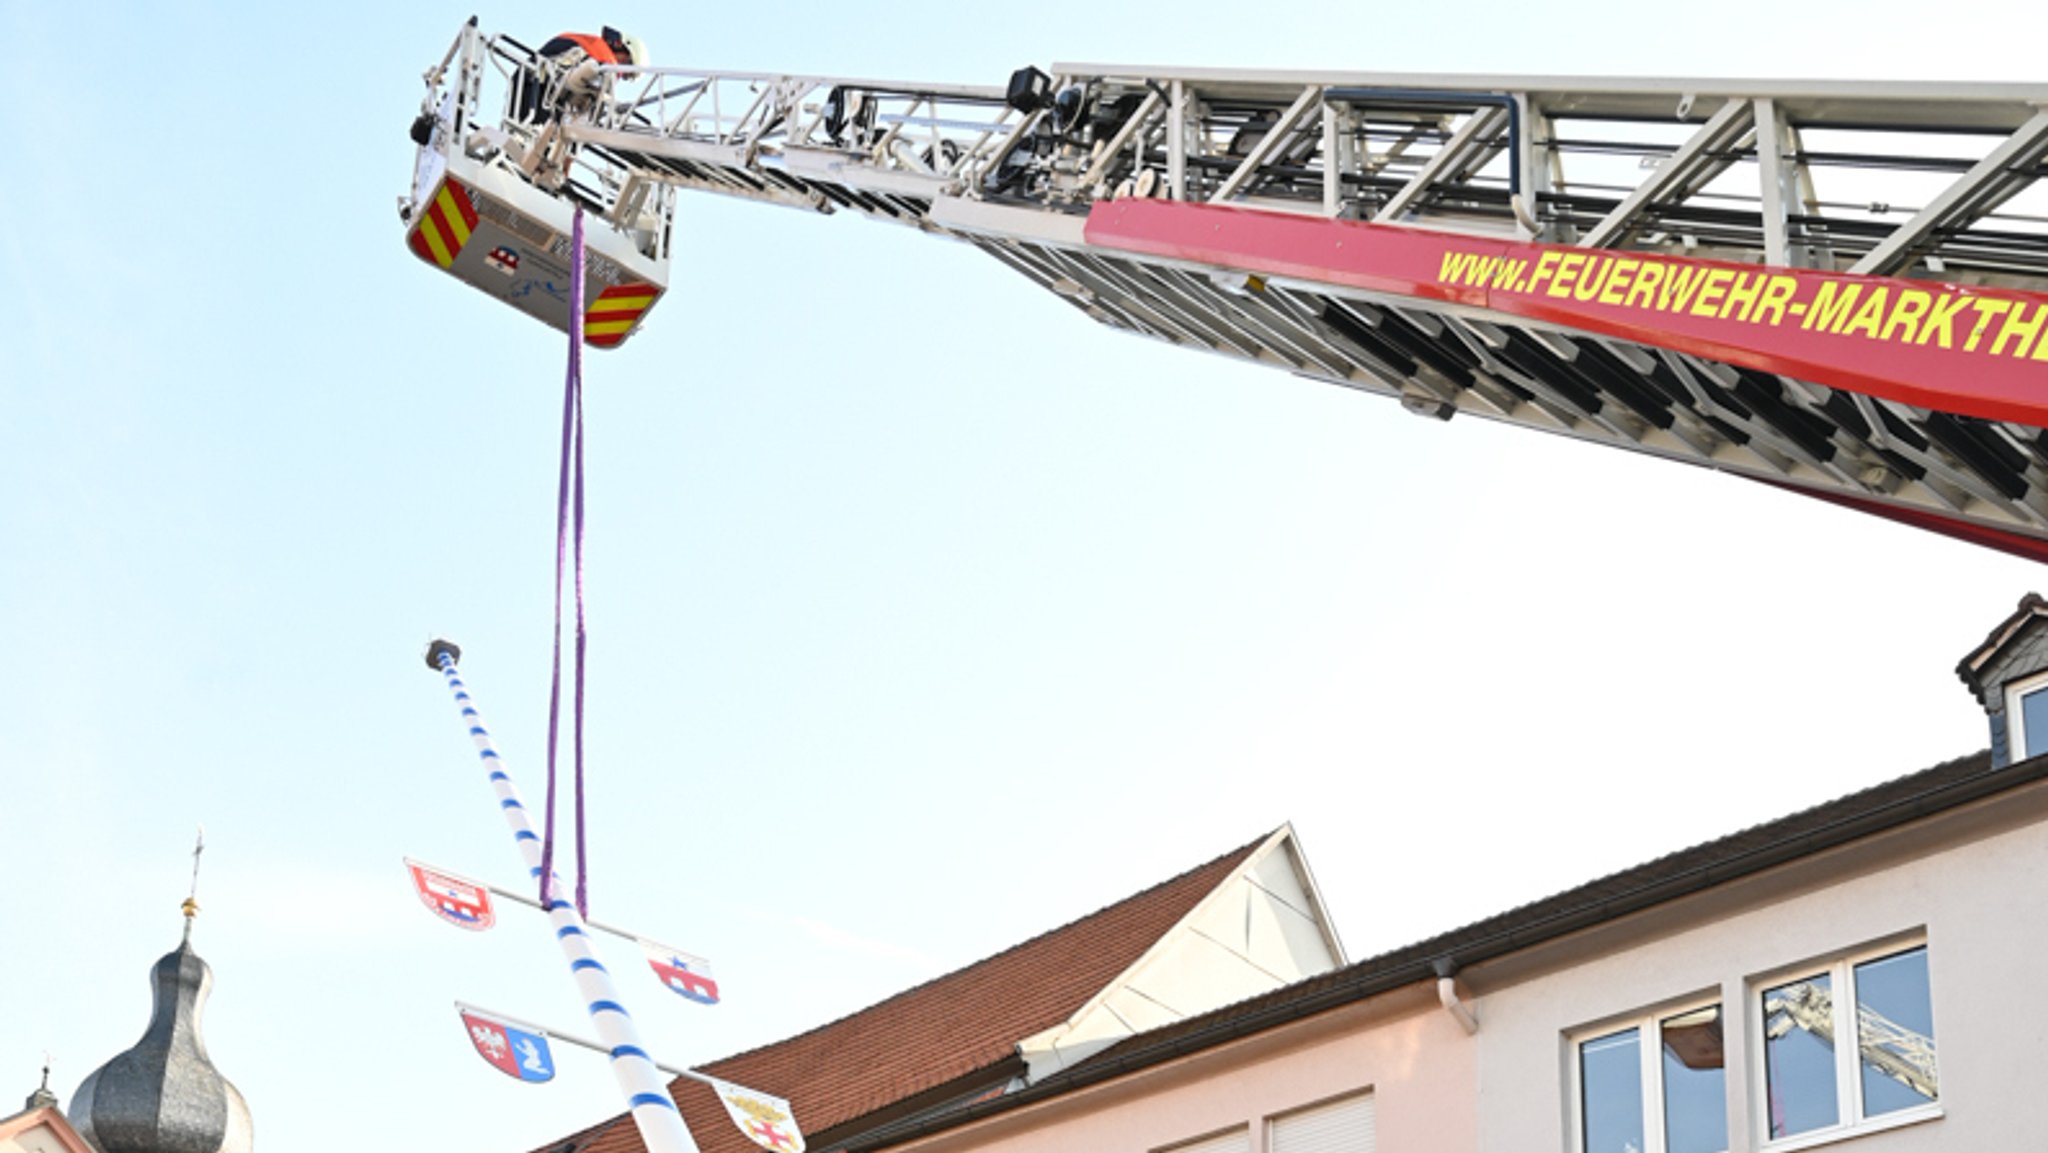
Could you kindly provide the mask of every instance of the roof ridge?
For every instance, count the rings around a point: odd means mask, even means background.
[[[1826,809],[1853,807],[1852,802],[1931,777],[1986,756],[1989,750],[1977,750],[1915,771],[1872,784],[1763,821],[1759,821],[1595,876],[1581,883],[1560,889],[1403,945],[1399,945],[1360,961],[1361,966],[1381,957],[1391,957],[1458,937],[1483,925],[1507,919],[1523,911],[1610,884],[1619,883],[1659,865],[1721,845],[1729,845],[1749,835],[1796,823],[1799,819]]]
[[[1985,662],[2012,639],[2020,625],[2029,619],[2048,611],[2048,600],[2036,592],[2030,591],[2021,598],[2015,610],[1990,630],[1984,641],[1974,647],[1959,660],[1955,670],[1959,678],[1975,692],[1978,688],[1973,673]]]
[[[1484,943],[1508,930],[1501,925],[1529,912],[1578,896],[1581,900],[1542,915],[1537,923],[1568,919],[1590,907],[1613,905],[1663,883],[1643,878],[1661,864],[1723,846],[1731,848],[1749,834],[1787,831],[1802,819],[1825,810],[1846,810],[1825,823],[1795,836],[1807,841],[1847,823],[1953,789],[1994,772],[2011,773],[2011,767],[1997,771],[1988,767],[1988,750],[1978,750],[1761,822],[1593,878],[1585,882],[1419,939],[1397,944],[1347,966],[1236,1002],[1283,1001],[1311,986],[1338,987],[1359,976],[1455,955],[1459,948]],[[1094,1058],[1109,1056],[1145,1042],[1148,1035],[1200,1028],[1204,1021],[1227,1016],[1235,1006],[1226,1006],[1134,1035]],[[1719,865],[1734,863],[1774,847],[1776,841],[1742,848]],[[1888,791],[1903,795],[1876,804],[1858,805]],[[2033,779],[2017,773],[2012,778],[2014,788]],[[1595,893],[1612,884],[1625,886],[1613,892]],[[1539,942],[1538,936],[1515,947],[1524,948]],[[1731,880],[1743,874],[1735,871],[1721,880]],[[1074,1069],[1059,1075],[1072,1080]],[[2048,756],[2034,761],[2048,765]]]
[[[1286,826],[1280,826],[1244,844],[1085,914],[998,951],[902,990],[885,998],[803,1031],[716,1059],[700,1067],[709,1071],[834,1028],[861,1016],[882,1010],[895,1003],[923,992],[934,986],[969,973],[1118,910],[1234,858],[1242,860]]]

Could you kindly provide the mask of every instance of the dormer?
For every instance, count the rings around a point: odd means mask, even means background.
[[[2048,600],[2032,592],[2021,600],[2015,613],[1992,631],[1985,641],[1958,664],[1957,673],[1989,714],[1994,769],[2048,752]]]

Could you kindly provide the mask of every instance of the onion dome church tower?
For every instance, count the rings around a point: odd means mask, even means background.
[[[211,987],[211,968],[191,949],[192,924],[198,910],[196,899],[184,902],[186,922],[180,947],[158,960],[152,969],[154,1009],[143,1039],[90,1074],[74,1094],[66,1118],[98,1153],[251,1153],[253,1142],[251,1117],[243,1096],[210,1062],[201,1032],[201,1014]]]

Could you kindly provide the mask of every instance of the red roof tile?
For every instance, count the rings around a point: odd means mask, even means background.
[[[1134,963],[1265,842],[1265,837],[1072,923],[811,1031],[701,1067],[703,1072],[790,1100],[807,1138],[857,1121],[984,1070],[992,1076],[1014,1054],[1016,1043],[1066,1020]],[[702,1084],[678,1079],[670,1085],[702,1153],[752,1153],[758,1149],[731,1124],[715,1095]],[[534,1153],[557,1153],[573,1142],[574,1153],[645,1153],[636,1127],[622,1116],[540,1147]]]

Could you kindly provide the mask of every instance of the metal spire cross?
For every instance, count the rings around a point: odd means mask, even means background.
[[[51,1054],[46,1050],[43,1055],[42,1076],[40,1086],[26,1099],[26,1106],[30,1109],[54,1106],[58,1103],[58,1098],[48,1089],[52,1062]]]
[[[198,827],[195,839],[195,846],[192,853],[193,863],[191,882],[188,895],[181,907],[186,919],[185,932],[185,939],[189,941],[192,924],[199,910],[199,905],[196,898],[201,859],[204,849],[203,824]]]

